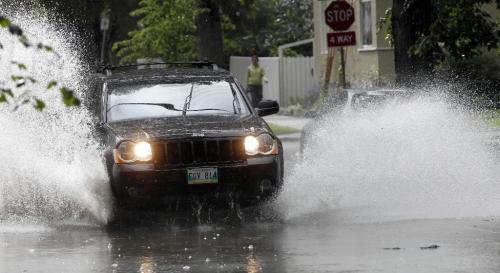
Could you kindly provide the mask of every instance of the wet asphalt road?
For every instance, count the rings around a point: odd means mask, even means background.
[[[272,209],[265,207],[258,213],[246,212],[252,216],[241,222],[231,221],[231,214],[222,214],[202,225],[192,220],[192,215],[164,215],[160,213],[133,213],[107,227],[74,224],[59,226],[28,226],[16,223],[0,224],[0,272],[193,272],[444,272],[500,272],[500,220],[477,218],[467,219],[418,220],[367,224],[348,224],[336,222],[330,215],[317,215],[291,221],[285,221],[273,216]],[[295,159],[294,154],[298,148],[298,139],[284,138],[286,159],[288,170]]]

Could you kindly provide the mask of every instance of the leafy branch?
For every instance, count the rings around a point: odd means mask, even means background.
[[[28,68],[26,64],[17,61],[13,61],[10,63],[20,71],[25,73],[25,75],[17,74],[10,75],[9,81],[13,87],[8,89],[8,84],[4,82],[0,82],[0,103],[12,104],[15,111],[22,105],[31,104],[37,110],[42,111],[46,106],[45,102],[33,94],[31,90],[27,89],[29,85],[37,84],[39,82],[27,73]],[[41,43],[32,43],[26,36],[21,27],[12,23],[7,17],[0,15],[0,28],[6,29],[11,35],[17,38],[18,42],[26,48],[33,48],[53,54],[59,57],[52,47]],[[64,86],[60,85],[57,81],[51,80],[44,89],[47,91],[52,90],[57,88],[61,94],[63,103],[67,106],[80,106],[80,100],[75,96],[74,91]],[[18,91],[23,89],[25,90],[18,95],[13,91]],[[0,49],[3,49],[3,44],[0,42]]]

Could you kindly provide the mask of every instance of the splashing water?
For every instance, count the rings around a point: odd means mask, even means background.
[[[110,215],[110,192],[104,166],[101,159],[98,144],[92,140],[91,116],[84,107],[70,109],[63,106],[58,90],[43,91],[49,80],[55,80],[62,84],[75,90],[81,96],[84,90],[85,65],[81,59],[82,53],[73,46],[78,39],[70,31],[55,29],[47,18],[41,18],[41,14],[31,15],[25,12],[21,14],[7,14],[13,22],[21,26],[30,40],[44,43],[53,47],[57,55],[25,48],[3,30],[0,35],[4,49],[0,51],[0,75],[4,81],[13,74],[22,73],[10,64],[11,60],[21,62],[28,66],[28,73],[40,82],[30,88],[35,94],[46,102],[47,108],[41,113],[33,109],[29,104],[13,112],[6,104],[0,104],[0,123],[2,127],[0,131],[0,221],[17,223],[32,222],[54,223],[58,221],[65,221],[89,219],[93,222],[106,223]]]
[[[492,145],[498,135],[494,136],[468,113],[453,107],[442,98],[434,96],[416,98],[400,104],[391,103],[376,109],[325,116],[311,133],[313,137],[304,151],[303,158],[286,178],[283,192],[278,200],[288,219],[298,219],[312,215],[330,216],[343,221],[366,222],[423,218],[437,218],[485,216],[496,216],[500,214],[500,162],[497,151]]]

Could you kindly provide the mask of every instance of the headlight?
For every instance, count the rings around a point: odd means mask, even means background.
[[[152,151],[151,146],[149,143],[145,142],[140,142],[134,145],[134,154],[136,159],[140,161],[148,161],[152,159]]]
[[[124,141],[117,147],[119,148],[114,150],[115,160],[116,163],[132,163],[138,161],[150,161],[152,158],[152,149],[150,144],[146,142],[140,142],[136,143],[131,141]]]
[[[248,155],[255,155],[258,153],[259,147],[259,142],[256,137],[252,136],[247,136],[244,141],[245,151]]]
[[[245,147],[245,151],[247,155],[256,155],[260,153],[260,154],[267,155],[272,154],[275,150],[275,141],[272,136],[266,133],[265,133],[256,137],[254,136],[247,136],[245,139],[244,143]]]
[[[272,137],[271,135],[265,133],[258,136],[257,139],[259,143],[259,152],[262,154],[266,155],[271,154],[274,148],[274,145],[275,141]]]

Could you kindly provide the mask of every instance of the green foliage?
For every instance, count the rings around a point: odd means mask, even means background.
[[[256,48],[259,54],[264,55],[276,54],[276,49],[279,45],[312,37],[312,1],[308,0],[214,0],[215,4],[220,8],[224,50],[225,56],[236,55],[248,55],[251,48]],[[114,44],[113,49],[121,59],[121,63],[130,63],[139,58],[151,58],[160,57],[166,60],[196,59],[197,53],[196,24],[196,17],[200,14],[208,11],[199,8],[200,0],[141,0],[139,9],[135,10],[131,15],[140,18],[138,22],[139,28],[129,33],[129,39]]]
[[[80,101],[74,96],[74,91],[71,90],[65,87],[61,87],[60,90],[60,91],[62,95],[63,101],[66,106],[78,106],[80,105]]]
[[[226,51],[226,55],[248,55],[251,48],[256,48],[260,55],[277,55],[277,47],[283,44],[311,38],[313,35],[312,9],[313,5],[312,1],[304,0],[249,0],[245,1],[229,1],[240,3],[240,5],[233,4],[233,6],[227,4],[221,5],[222,9],[229,19],[223,27],[225,33],[224,44]],[[311,50],[307,50],[307,46],[291,49],[286,52],[287,56],[294,56],[312,54]]]
[[[10,20],[3,16],[0,16],[0,27],[5,28],[7,28],[10,24]]]
[[[432,17],[433,19],[429,27],[428,31],[422,30],[416,42],[410,49],[410,53],[419,56],[433,56],[436,65],[438,65],[448,59],[456,60],[463,59],[468,59],[482,54],[486,48],[487,51],[497,47],[499,42],[499,35],[498,26],[487,12],[482,9],[483,5],[491,2],[491,0],[433,0]]]
[[[138,23],[140,28],[129,33],[130,39],[115,43],[113,49],[121,59],[121,63],[130,63],[139,58],[153,58],[160,57],[166,60],[175,60],[192,59],[196,56],[195,21],[195,16],[201,11],[196,9],[196,0],[140,0],[140,8],[131,13],[132,16],[141,17]]]
[[[12,74],[10,77],[10,82],[4,82],[0,83],[0,103],[5,103],[12,104],[15,111],[20,106],[25,104],[32,103],[34,108],[40,111],[46,107],[45,103],[34,95],[32,93],[34,92],[29,88],[34,84],[38,83],[37,80],[28,74]],[[0,28],[7,29],[10,34],[18,38],[19,43],[28,48],[33,47],[33,45],[24,34],[23,30],[18,26],[12,23],[9,19],[4,16],[0,15]],[[67,106],[77,106],[81,103],[75,96],[73,91],[65,87],[61,87],[61,91],[64,104]],[[11,61],[11,65],[15,66],[20,72],[27,73],[28,68],[26,64],[15,61]],[[44,51],[56,54],[50,46],[41,43],[37,43],[35,48]],[[46,89],[47,90],[51,89],[58,85],[56,81],[50,81]],[[20,91],[19,95],[15,95],[15,91]],[[13,85],[15,88],[8,88],[9,85]],[[0,49],[4,48],[0,43]]]
[[[313,1],[297,0],[276,0],[276,18],[273,23],[274,27],[270,34],[271,36],[271,46],[276,49],[280,45],[297,41],[308,39],[313,37],[313,20],[312,16],[313,12]],[[312,46],[309,51],[302,47],[294,48],[295,53],[291,52],[290,51],[289,56],[305,55],[312,55]]]
[[[50,81],[47,85],[47,90],[54,88],[57,84],[57,81]]]
[[[35,109],[36,109],[40,111],[41,111],[45,108],[45,104],[42,100],[38,99],[35,99],[35,107],[34,105]]]
[[[394,44],[394,41],[392,33],[392,22],[391,24],[392,18],[392,8],[388,8],[385,12],[383,17],[379,18],[378,22],[377,23],[377,33],[379,33],[383,31],[385,34],[384,38],[391,48]]]
[[[0,89],[0,92],[2,96],[5,96],[14,97],[14,95],[11,89]]]
[[[27,66],[25,64],[16,62],[14,61],[10,62],[15,65],[17,65],[20,70],[27,70]]]
[[[272,31],[271,25],[274,14],[274,0],[248,0],[238,1],[232,0],[221,4],[223,19],[222,27],[224,34],[224,44],[226,56],[233,55],[249,55],[252,48],[256,48],[261,55],[265,55],[269,52],[268,48],[270,47],[272,42],[268,34]]]
[[[496,127],[500,128],[500,109],[498,109],[496,110],[491,112],[489,116],[490,117],[486,117],[490,124]]]
[[[499,24],[493,20],[490,14],[483,9],[485,4],[489,4],[493,0],[431,0],[431,7],[426,7],[426,10],[419,10],[420,13],[426,13],[430,12],[430,22],[422,22],[414,23],[415,28],[416,41],[410,48],[408,54],[418,57],[424,57],[432,61],[432,66],[441,66],[444,62],[468,59],[481,55],[487,50],[494,49],[498,47],[500,40]],[[383,17],[379,19],[378,30],[386,29],[386,38],[390,44],[394,43],[391,22],[392,16],[391,9],[388,9]],[[416,0],[405,1],[407,6],[403,11],[409,10]]]
[[[268,123],[269,126],[273,132],[277,135],[282,135],[286,134],[299,133],[300,131],[300,130],[290,127],[276,124],[272,123]]]
[[[33,107],[41,112],[45,107],[45,102],[44,102],[33,95],[31,90],[27,89],[29,84],[35,84],[39,81],[29,75],[12,74],[10,77],[11,84],[14,86],[14,90],[20,90],[24,91],[20,95],[16,96],[13,90],[6,87],[9,83],[2,83],[2,87],[0,89],[0,103],[6,103],[13,104],[13,109],[15,110],[21,105],[33,102]],[[26,47],[31,47],[33,46],[25,35],[23,31],[19,26],[12,24],[8,18],[0,15],[0,27],[8,30],[11,35],[16,36],[21,44]],[[78,106],[81,102],[75,97],[74,92],[65,87],[61,87],[61,91],[64,104],[67,106]],[[19,71],[24,72],[28,70],[27,65],[16,61],[12,61],[11,64],[15,66]],[[36,46],[37,50],[42,50],[48,52],[53,52],[53,48],[38,42]],[[46,89],[48,90],[53,88],[58,85],[56,81],[50,81]],[[0,45],[0,49],[4,47]]]

